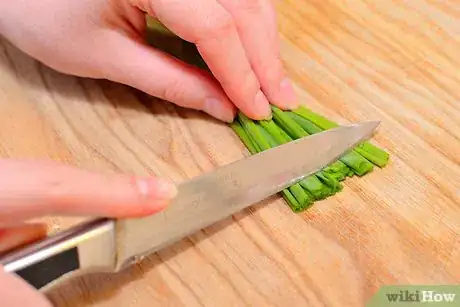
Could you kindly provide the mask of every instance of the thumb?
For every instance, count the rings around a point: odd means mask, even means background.
[[[47,162],[16,160],[0,160],[0,224],[6,225],[34,217],[53,214],[70,215],[82,215],[114,217],[132,217],[152,214],[165,208],[169,201],[176,196],[177,190],[173,184],[160,178],[140,178],[124,175],[107,175],[94,173],[53,162]]]
[[[10,274],[6,273],[0,264],[0,306],[5,307],[15,307],[19,306],[24,307],[50,307],[52,306],[48,300],[24,281],[20,278],[15,275]]]
[[[141,42],[116,32],[109,32],[106,37],[110,43],[105,45],[111,47],[104,55],[102,60],[104,73],[108,79],[134,87],[151,95],[176,104],[183,107],[201,110],[216,118],[225,122],[232,122],[236,114],[236,108],[226,95],[217,81],[207,72],[181,61],[174,57],[153,48]]]

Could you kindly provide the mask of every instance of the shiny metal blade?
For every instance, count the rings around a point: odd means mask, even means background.
[[[172,204],[165,210],[147,218],[122,220],[118,221],[116,225],[117,235],[118,268],[123,268],[142,257],[179,240],[190,234],[225,218],[247,207],[281,191],[285,188],[320,170],[337,159],[353,147],[370,137],[378,125],[378,122],[365,122],[365,123],[340,127],[299,139],[221,167],[214,171],[197,177],[185,182],[179,186],[179,194]]]

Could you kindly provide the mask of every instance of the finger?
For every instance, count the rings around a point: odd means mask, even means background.
[[[11,250],[36,241],[45,237],[47,233],[47,226],[44,224],[27,224],[25,225],[17,226],[4,229],[0,229],[0,254],[7,252]]]
[[[232,16],[215,0],[197,0],[193,1],[181,0],[161,0],[149,2],[159,20],[179,36],[186,40],[196,44],[197,48],[215,77],[219,81],[227,95],[236,106],[247,115],[254,119],[265,119],[271,116],[271,110],[267,99],[246,55]]]
[[[209,73],[179,60],[162,52],[149,47],[138,41],[133,40],[116,32],[107,34],[112,50],[109,58],[100,60],[107,61],[106,70],[109,79],[132,86],[149,94],[184,107],[201,110],[218,119],[227,122],[232,122],[236,114],[236,109],[217,82]]]
[[[50,161],[32,161],[0,160],[0,224],[10,221],[17,221],[45,215],[57,214],[65,215],[121,217],[148,215],[162,210],[177,193],[175,186],[165,180],[158,178],[141,178],[125,175],[109,175],[93,173]]]
[[[296,96],[290,81],[285,74],[279,51],[279,45],[275,11],[269,0],[248,0],[244,1],[224,0],[218,0],[222,5],[233,17],[247,55],[255,73],[260,81],[262,89],[267,96],[270,102],[284,109],[293,109],[299,106]]]
[[[0,306],[5,307],[15,307],[19,306],[24,307],[52,307],[51,303],[43,296],[27,283],[23,280],[17,276],[13,274],[6,273],[0,264]]]

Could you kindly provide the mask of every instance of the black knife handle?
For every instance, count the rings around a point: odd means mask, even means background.
[[[66,274],[80,269],[78,250],[77,246],[50,257],[15,272],[19,276],[32,286],[38,290],[43,287]]]
[[[57,284],[58,280],[65,276],[70,276],[72,272],[81,271],[114,271],[116,254],[115,244],[114,221],[107,219],[100,219],[81,224],[52,236],[14,251],[0,258],[0,263],[4,268],[7,273],[14,273],[23,279],[35,288],[39,290],[51,283]]]

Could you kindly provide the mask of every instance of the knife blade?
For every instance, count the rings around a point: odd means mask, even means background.
[[[17,250],[0,258],[5,271],[17,274],[35,288],[44,291],[53,287],[70,278],[92,272],[117,272],[137,263],[147,256],[231,215],[271,196],[325,167],[371,136],[379,123],[374,121],[339,127],[293,141],[231,163],[180,184],[178,195],[165,210],[145,218],[117,219],[103,218],[92,220]]]

